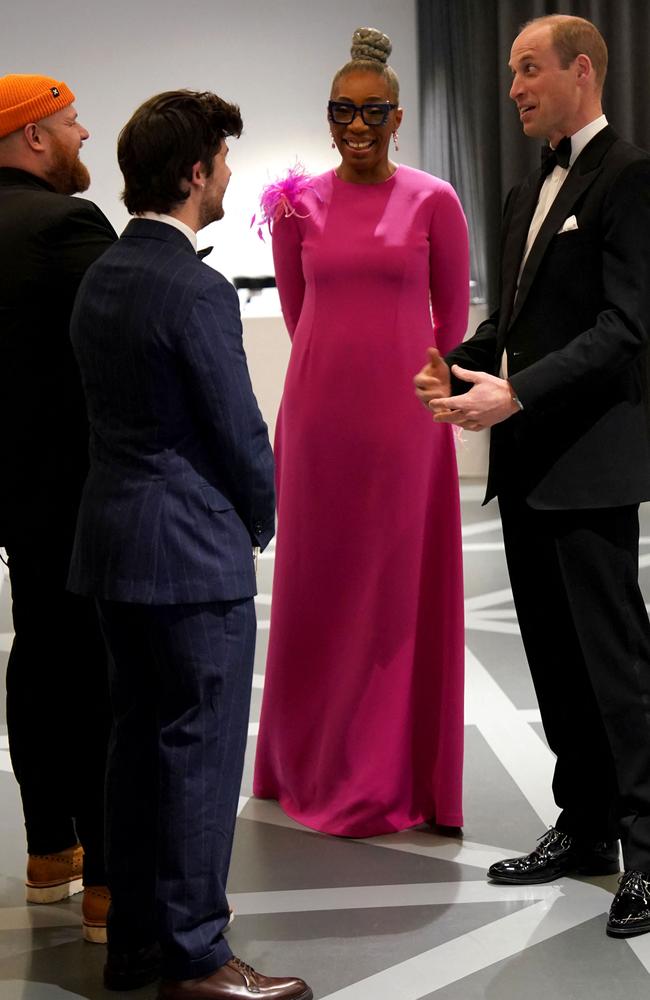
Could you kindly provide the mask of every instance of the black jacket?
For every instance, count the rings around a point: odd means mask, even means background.
[[[0,167],[0,545],[31,531],[37,521],[72,532],[87,466],[88,430],[80,381],[69,338],[69,322],[77,288],[88,266],[110,246],[117,236],[107,219],[92,202],[55,193],[48,183],[25,171]]]
[[[509,194],[504,213],[500,307],[477,329],[475,336],[445,357],[448,363],[497,374],[503,348],[507,348],[509,377],[525,409],[492,429],[487,500],[506,489],[523,492],[532,507],[540,509],[594,508],[634,504],[650,498],[650,436],[648,432],[646,355],[650,334],[650,156],[620,139],[608,125],[589,142],[577,159],[553,203],[528,256],[517,291],[517,279],[530,222],[536,206],[540,183],[539,172],[532,174]],[[576,217],[577,227],[560,233],[567,218]],[[467,383],[455,383],[455,391],[465,391]]]

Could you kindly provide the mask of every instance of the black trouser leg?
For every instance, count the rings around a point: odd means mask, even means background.
[[[7,669],[7,718],[12,765],[20,786],[29,854],[47,854],[63,850],[80,840],[84,848],[84,884],[105,884],[103,835],[105,759],[109,720],[105,649],[93,601],[65,592],[69,551],[47,538],[37,538],[7,545],[15,634]]]

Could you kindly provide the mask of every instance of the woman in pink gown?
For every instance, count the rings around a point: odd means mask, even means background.
[[[381,33],[360,28],[363,51],[352,48],[352,60],[335,77],[329,111],[332,136],[343,158],[339,167],[296,185],[273,227],[273,250],[282,311],[293,342],[276,434],[278,527],[270,638],[254,783],[256,797],[277,799],[284,811],[304,825],[331,834],[362,838],[398,830],[426,821],[452,827],[462,826],[463,676],[463,597],[458,485],[452,429],[434,421],[413,395],[413,378],[434,343],[443,354],[460,342],[466,329],[469,288],[467,230],[462,208],[450,185],[425,173],[389,162],[388,145],[400,122],[396,76],[385,63],[391,42]]]

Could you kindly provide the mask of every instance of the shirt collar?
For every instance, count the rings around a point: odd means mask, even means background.
[[[606,116],[602,114],[591,122],[579,130],[571,136],[571,155],[568,168],[572,167],[575,161],[587,144],[608,124]]]
[[[166,214],[162,214],[151,211],[146,211],[136,216],[139,218],[165,223],[175,228],[185,235],[192,245],[195,251],[197,250],[197,240],[196,233],[187,224],[176,218]]]

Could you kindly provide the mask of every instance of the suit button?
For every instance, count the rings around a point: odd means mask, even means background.
[[[256,533],[260,533],[262,531],[263,525],[260,523],[255,523],[254,525],[254,529]]]

